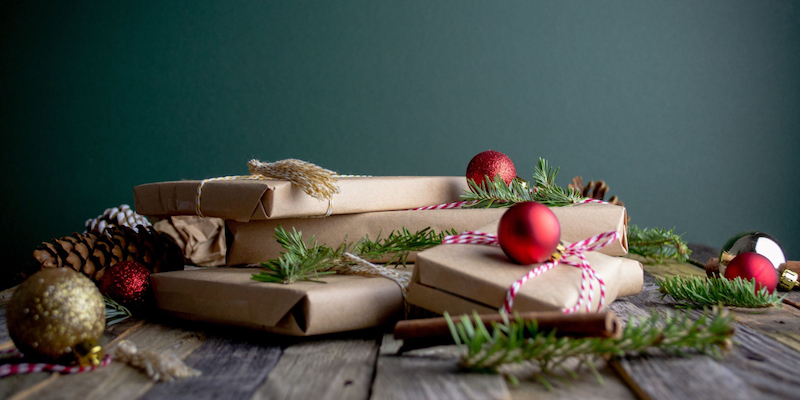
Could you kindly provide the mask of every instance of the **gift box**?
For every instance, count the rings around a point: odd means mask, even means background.
[[[229,265],[258,263],[277,258],[283,250],[274,238],[275,229],[279,226],[290,232],[292,228],[302,232],[307,242],[313,234],[319,244],[337,246],[345,240],[356,241],[367,235],[374,240],[380,233],[383,238],[391,232],[405,228],[412,232],[427,228],[440,232],[452,229],[459,233],[498,223],[506,208],[484,209],[408,210],[341,215],[324,218],[296,218],[247,222],[227,221],[231,241],[227,261]],[[615,231],[620,234],[617,240],[599,251],[611,255],[623,255],[627,253],[626,213],[624,207],[607,204],[590,204],[551,208],[561,224],[563,241],[577,241],[606,231]],[[416,254],[411,254],[408,260],[413,261]]]
[[[403,296],[399,285],[391,279],[350,275],[327,275],[319,278],[321,282],[298,282],[288,285],[259,282],[251,279],[252,274],[258,271],[251,268],[211,268],[151,274],[151,282],[158,308],[171,315],[185,319],[246,327],[293,336],[308,336],[367,328],[392,323],[402,316],[404,308]]]
[[[341,193],[334,194],[331,202],[317,200],[289,181],[277,180],[213,180],[201,181],[191,180],[145,184],[134,187],[135,208],[139,214],[158,217],[181,215],[200,215],[244,222],[285,218],[324,216],[330,211],[331,215],[407,209],[460,201],[460,196],[468,186],[464,177],[339,177],[337,183]],[[202,190],[198,190],[202,182]]]
[[[419,253],[407,295],[407,301],[411,304],[439,313],[448,312],[455,314],[475,311],[482,312],[497,312],[503,305],[508,291],[512,284],[538,265],[521,265],[511,262],[499,247],[473,244],[446,244]],[[516,296],[513,306],[513,311],[557,311],[574,306],[579,300],[581,285],[581,269],[560,263],[552,269],[530,279],[523,285]],[[592,268],[605,280],[605,305],[610,304],[616,297],[631,295],[641,292],[643,283],[643,271],[640,263],[634,260],[606,255],[595,251],[583,253]],[[600,298],[600,288],[595,280],[590,310],[597,310]],[[484,232],[496,233],[496,226],[486,226]],[[578,312],[586,312],[582,307]]]

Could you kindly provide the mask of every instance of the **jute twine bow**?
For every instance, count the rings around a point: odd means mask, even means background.
[[[270,163],[266,163],[253,159],[248,162],[249,172],[253,175],[260,175],[269,178],[286,180],[290,181],[299,187],[305,192],[311,196],[321,201],[330,200],[334,194],[339,193],[339,189],[337,185],[336,172],[320,167],[312,163],[296,159],[287,159]]]
[[[597,312],[604,306],[605,298],[605,284],[602,278],[590,265],[583,253],[600,249],[615,241],[619,234],[614,231],[599,234],[567,246],[559,258],[555,257],[531,270],[524,276],[513,283],[507,292],[503,306],[500,311],[511,312],[514,300],[522,285],[532,278],[550,270],[560,263],[580,268],[582,273],[580,294],[577,302],[573,307],[561,309],[565,313],[574,313],[584,306],[587,312],[591,312],[591,306],[594,289],[594,279],[599,283],[600,297]],[[496,235],[482,232],[470,231],[457,235],[448,236],[443,239],[443,244],[477,244],[497,246],[499,245]],[[577,261],[566,258],[571,256],[577,257]]]
[[[328,201],[328,208],[325,216],[331,216],[333,208],[333,195],[339,192],[339,188],[336,184],[339,175],[335,172],[318,166],[312,163],[296,159],[288,159],[267,163],[254,159],[248,162],[248,168],[251,175],[241,176],[229,176],[205,179],[198,186],[196,198],[196,212],[198,216],[204,217],[201,206],[202,189],[207,182],[225,180],[264,180],[271,179],[288,180],[300,188],[309,195],[321,201]]]

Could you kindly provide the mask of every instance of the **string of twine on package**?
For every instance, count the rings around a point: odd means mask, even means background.
[[[250,175],[238,175],[210,178],[201,181],[197,189],[195,209],[197,216],[205,217],[201,207],[202,189],[207,182],[233,180],[268,180],[273,179],[290,181],[309,195],[321,201],[328,201],[328,207],[326,213],[322,217],[330,216],[333,211],[333,195],[341,192],[337,184],[337,178],[344,177],[363,177],[367,175],[341,175],[312,163],[297,159],[287,159],[269,163],[253,159],[247,163]]]
[[[513,283],[507,292],[503,305],[499,311],[509,313],[512,309],[514,300],[521,287],[530,279],[552,269],[559,264],[570,265],[581,269],[581,286],[578,301],[573,307],[561,309],[565,314],[575,313],[585,306],[586,312],[591,312],[594,288],[593,281],[597,281],[599,285],[600,295],[597,311],[603,308],[605,300],[605,284],[602,278],[591,266],[584,256],[584,252],[598,250],[617,240],[619,234],[614,231],[599,234],[567,246],[548,261],[532,269],[525,275]],[[444,237],[442,244],[475,244],[495,246],[500,246],[496,235],[488,233],[473,231],[469,231],[461,234]],[[571,256],[575,256],[579,261],[566,259]]]

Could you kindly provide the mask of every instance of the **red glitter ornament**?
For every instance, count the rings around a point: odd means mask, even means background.
[[[487,175],[491,179],[498,175],[506,184],[510,184],[517,175],[515,167],[510,158],[501,152],[491,150],[487,150],[477,155],[469,162],[466,173],[466,178],[474,180],[478,185],[482,185]]]
[[[732,279],[739,277],[745,280],[750,280],[755,279],[756,283],[756,290],[760,290],[764,286],[771,294],[776,289],[779,279],[777,271],[771,261],[763,255],[753,252],[746,252],[738,255],[729,262],[724,274],[725,278]]]
[[[150,272],[146,267],[139,263],[134,261],[122,261],[109,268],[105,273],[99,283],[100,292],[110,297],[122,305],[134,309],[143,309],[152,304],[152,294],[150,282]]]
[[[529,264],[545,262],[555,253],[560,239],[560,225],[555,215],[548,207],[536,202],[523,202],[512,206],[501,218],[498,228],[498,240],[502,249],[511,260],[520,264]]]

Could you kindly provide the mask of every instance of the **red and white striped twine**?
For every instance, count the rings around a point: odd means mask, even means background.
[[[39,372],[56,372],[64,374],[74,374],[84,372],[92,371],[98,368],[105,367],[111,362],[112,358],[110,355],[105,355],[99,365],[82,366],[78,365],[74,366],[70,366],[58,364],[44,363],[20,363],[0,365],[0,378],[5,376],[25,374]],[[4,351],[4,353],[13,353],[17,349],[10,351]]]
[[[464,201],[434,205],[414,208],[408,210],[415,211],[430,210],[453,209],[458,209],[466,207],[477,203],[477,200],[473,200],[469,201]],[[589,203],[606,204],[610,204],[610,203],[600,200],[589,198],[582,200],[574,204],[585,204]]]
[[[591,312],[591,305],[593,300],[594,280],[599,283],[600,295],[597,311],[603,308],[605,301],[605,284],[602,278],[590,265],[584,256],[584,252],[597,250],[615,241],[618,237],[618,232],[610,231],[593,236],[589,238],[572,244],[566,247],[561,258],[541,264],[513,283],[507,292],[504,304],[501,310],[510,313],[512,309],[514,300],[521,287],[530,279],[550,270],[560,263],[580,268],[582,273],[580,290],[578,302],[572,307],[563,309],[563,313],[574,313],[584,307],[587,312]],[[473,231],[469,231],[462,234],[444,237],[442,244],[470,244],[499,245],[496,235]],[[579,260],[567,260],[573,255]]]

